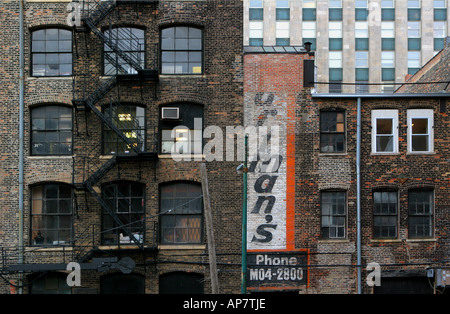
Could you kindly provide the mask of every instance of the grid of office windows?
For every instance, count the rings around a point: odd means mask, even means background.
[[[302,15],[302,43],[311,42],[311,50],[316,50],[316,20],[317,16],[316,1],[314,0],[303,0]]]
[[[276,46],[290,46],[290,15],[289,0],[277,0],[276,15]]]
[[[263,23],[264,15],[263,0],[250,0],[249,13],[249,46],[263,46]]]

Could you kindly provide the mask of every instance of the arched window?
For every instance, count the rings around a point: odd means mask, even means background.
[[[170,273],[164,274],[159,277],[159,294],[204,294],[204,275],[196,273],[180,272],[172,272]]]
[[[124,274],[118,273],[116,274],[112,274],[106,275],[101,277],[100,284],[100,294],[145,294],[145,280],[144,276],[136,274]]]
[[[118,129],[122,131],[127,138],[135,145],[140,147],[142,151],[145,150],[145,108],[143,107],[132,105],[116,105],[112,105],[104,108],[103,111],[106,117],[112,121]],[[103,125],[103,153],[108,154],[125,153],[132,149],[117,133],[110,129],[105,125]]]
[[[145,186],[139,182],[120,181],[116,182],[107,183],[102,186],[102,193],[105,203],[109,208],[117,217],[127,230],[131,232],[133,237],[141,243],[144,243],[145,227],[144,221],[145,203]],[[102,244],[133,244],[135,242],[113,218],[109,212],[103,209],[102,214]]]
[[[162,29],[161,32],[161,74],[202,74],[203,72],[202,64],[203,54],[202,30],[196,27],[179,26]]]
[[[73,153],[72,146],[72,108],[64,106],[52,105],[47,106],[42,106],[31,109],[31,155],[69,155]]]
[[[33,76],[72,76],[72,32],[69,30],[57,28],[47,28],[45,29],[36,30],[31,33],[32,42],[31,43],[31,57],[32,61],[31,74]]]
[[[203,140],[202,133],[196,136],[195,132],[202,132],[203,128],[203,121],[204,115],[203,110],[203,106],[196,104],[190,104],[181,103],[177,104],[164,105],[159,109],[161,110],[160,115],[161,117],[159,125],[161,136],[161,154],[168,154],[174,153],[179,154],[200,154],[203,152],[202,148]]]
[[[161,244],[199,244],[203,242],[202,229],[203,231],[203,202],[201,184],[186,182],[177,182],[166,184],[160,186],[160,212],[161,234]]]
[[[128,27],[119,27],[104,31],[105,36],[111,40],[114,45],[115,45],[123,52],[131,58],[143,68],[145,68],[145,31],[141,29]],[[104,48],[104,75],[130,74],[137,74],[136,70],[117,54],[110,46],[105,43]]]
[[[71,187],[65,184],[50,183],[31,187],[31,237],[32,245],[71,245],[73,230],[73,192]]]
[[[30,278],[31,283],[30,288],[30,294],[72,294],[72,289],[67,284],[67,273],[49,273],[44,275],[40,274],[37,274]]]

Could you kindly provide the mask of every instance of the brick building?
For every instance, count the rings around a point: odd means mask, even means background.
[[[108,293],[125,292],[154,294],[174,292],[207,293],[213,291],[209,259],[215,257],[219,291],[223,293],[239,292],[241,238],[235,235],[241,232],[242,177],[236,174],[236,162],[216,161],[206,163],[208,186],[202,173],[202,130],[209,126],[242,125],[243,113],[242,38],[242,4],[240,0],[214,0],[196,1],[150,0],[128,1],[7,0],[0,3],[0,39],[2,43],[0,88],[2,129],[1,136],[1,220],[2,274],[1,293]],[[66,282],[68,262],[77,262],[81,267],[81,286],[69,287]],[[206,219],[203,187],[208,191],[213,221]],[[210,230],[215,236],[214,246],[207,245]],[[20,79],[21,56],[23,56],[23,86]],[[181,162],[174,159],[171,152],[184,158]],[[21,2],[24,17],[21,24]],[[177,126],[176,134],[170,133]]]
[[[445,286],[442,282],[444,270],[448,269],[449,255],[448,211],[449,173],[449,139],[448,94],[430,88],[448,84],[448,48],[444,49],[430,63],[435,65],[419,71],[410,81],[424,83],[404,86],[410,90],[389,94],[325,94],[311,93],[309,86],[307,59],[313,59],[307,51],[276,51],[269,47],[260,48],[246,47],[244,57],[244,93],[246,125],[280,125],[279,157],[270,160],[283,160],[264,174],[262,168],[249,178],[248,238],[249,246],[249,291],[278,291],[304,293],[443,293]],[[372,278],[379,270],[381,286],[366,284],[366,278]],[[372,263],[381,268],[365,268]],[[445,82],[437,85],[429,82]]]
[[[235,170],[242,161],[239,148],[226,158],[206,162],[208,186],[201,173],[205,152],[197,150],[204,143],[198,132],[214,125],[223,131],[229,126],[255,127],[249,142],[247,234],[247,291],[252,293],[278,291],[298,293],[376,293],[401,291],[406,285],[416,292],[442,292],[438,276],[449,264],[448,208],[449,170],[447,94],[430,88],[426,82],[446,78],[447,47],[408,81],[425,83],[401,87],[396,94],[312,94],[315,56],[308,47],[243,47],[241,0],[192,0],[92,1],[24,0],[22,29],[19,1],[5,0],[0,3],[0,28],[1,56],[0,115],[3,122],[0,137],[1,156],[0,241],[2,259],[0,293],[168,293],[172,292],[215,293],[215,274],[220,293],[239,293],[241,278],[241,243],[242,177]],[[67,265],[72,261],[81,264],[81,286],[67,287]],[[369,287],[364,279],[372,273],[364,267],[371,262],[381,265],[381,286]],[[262,149],[255,155],[255,143],[266,144],[270,151]],[[21,55],[24,59],[22,79]]]

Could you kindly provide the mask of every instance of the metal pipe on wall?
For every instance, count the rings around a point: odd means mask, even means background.
[[[19,0],[19,25],[20,31],[19,38],[19,83],[19,213],[18,211],[19,217],[19,238],[18,242],[19,250],[19,264],[23,264],[24,258],[23,222],[24,216],[23,217],[24,197],[24,176],[23,171],[24,159],[24,0]],[[23,294],[23,273],[19,273],[19,294]]]
[[[361,294],[361,183],[360,172],[361,150],[361,98],[357,98],[357,134],[356,157],[356,161],[357,183],[357,241],[357,272],[358,290],[358,294]]]

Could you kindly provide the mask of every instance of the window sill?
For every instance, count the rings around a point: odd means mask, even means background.
[[[399,239],[370,239],[370,242],[375,243],[400,243],[403,241]]]
[[[406,155],[409,156],[418,156],[425,155],[423,156],[430,155],[436,155],[436,152],[407,152]]]
[[[421,239],[406,239],[406,242],[412,243],[417,242],[437,242],[437,239],[435,238],[425,238]]]
[[[70,2],[73,0],[28,0],[26,1],[30,3],[37,2],[51,2],[55,3],[62,2]]]
[[[139,247],[135,244],[125,243],[127,244],[115,245],[102,245],[98,246],[98,249],[101,250],[131,250],[136,249]]]
[[[68,80],[72,81],[73,80],[73,76],[30,76],[26,78],[28,79],[26,80]]]
[[[347,156],[349,155],[348,152],[344,152],[346,153],[318,153],[319,157],[323,156],[327,157],[331,157],[335,156],[338,157]]]
[[[196,244],[189,245],[189,244],[187,245],[159,245],[158,248],[160,250],[202,250],[206,249],[206,245],[200,244],[194,245]]]
[[[350,240],[348,239],[319,239],[318,242],[321,243],[350,243]]]
[[[60,159],[65,159],[70,160],[75,156],[73,155],[59,155],[61,156],[55,155],[45,155],[41,156],[27,156],[28,159],[34,160],[47,159],[45,160]]]
[[[395,152],[385,153],[377,152],[373,152],[372,151],[371,156],[399,156],[400,154],[401,153]]]
[[[42,246],[44,247],[39,247],[37,244],[36,246],[32,246],[26,247],[26,250],[33,250],[34,252],[38,251],[39,252],[57,252],[72,251],[74,247],[70,246],[57,246],[53,247],[47,246],[48,247]]]
[[[204,74],[160,74],[159,77],[160,79],[169,78],[175,79],[184,78],[194,78],[201,79],[199,78],[204,78],[207,76]]]

